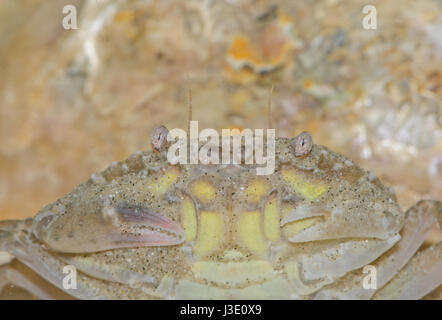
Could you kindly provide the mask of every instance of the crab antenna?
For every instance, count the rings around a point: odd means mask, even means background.
[[[192,90],[193,89],[189,88],[189,101],[188,118],[188,131],[187,129],[189,136],[190,134],[190,123],[192,119]]]
[[[274,87],[273,85],[272,85],[269,91],[268,109],[268,128],[271,129],[272,127],[272,113],[271,115],[272,109],[272,94]]]

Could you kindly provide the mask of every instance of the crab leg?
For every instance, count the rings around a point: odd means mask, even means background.
[[[10,263],[13,259],[13,256],[8,253],[9,252],[0,251],[0,266]]]
[[[70,265],[74,265],[82,272],[95,278],[110,281],[128,284],[132,287],[145,283],[154,283],[154,278],[147,272],[142,274],[127,269],[121,266],[117,266],[109,265],[103,262],[94,261],[94,257],[81,255],[70,255],[68,256],[64,255],[60,257],[60,259]]]
[[[164,298],[171,286],[167,278],[156,287],[149,283],[142,283],[139,287],[135,288],[128,287],[124,284],[110,281],[104,281],[88,275],[80,271],[76,272],[76,276],[77,288],[67,289],[63,288],[63,281],[67,275],[63,271],[67,264],[54,255],[53,252],[46,250],[38,240],[34,236],[31,231],[32,225],[32,220],[27,220],[23,221],[11,221],[6,225],[0,225],[0,231],[9,230],[7,238],[4,233],[0,241],[0,250],[4,250],[8,252],[47,281],[59,289],[76,298],[81,299],[153,299]],[[25,289],[29,289],[27,285]]]
[[[430,292],[438,287],[442,282],[442,242],[441,242],[417,253],[412,259],[398,274],[394,279],[376,293],[373,297],[373,299],[387,299],[410,300],[420,299]]]
[[[431,292],[423,298],[421,299],[426,300],[442,300],[442,285],[439,286],[439,287]]]
[[[5,266],[0,266],[0,293],[1,293],[4,287],[8,284],[7,271],[8,266],[4,265]]]
[[[62,274],[63,266],[61,262],[50,254],[46,252],[37,244],[31,242],[27,237],[21,235],[13,238],[16,238],[8,243],[3,244],[3,248],[14,255],[18,259],[45,279],[55,286],[63,290],[62,284],[64,275]],[[94,293],[87,290],[87,288],[84,288],[80,282],[76,290],[72,290],[72,294],[78,298],[89,299],[94,299]]]
[[[0,249],[7,251],[46,280],[56,287],[64,291],[68,294],[80,299],[132,299],[136,297],[143,299],[151,299],[152,296],[144,293],[141,289],[123,288],[123,285],[100,280],[90,277],[79,272],[76,278],[77,282],[77,288],[67,289],[63,288],[63,280],[67,275],[62,271],[66,265],[52,254],[44,249],[35,239],[30,231],[32,221],[26,220],[25,221],[11,222],[9,223],[15,223],[15,232],[11,233],[9,239],[2,238],[0,244]],[[11,231],[14,227],[10,225]]]
[[[401,231],[402,239],[391,249],[370,265],[376,266],[377,274],[377,288],[380,288],[390,281],[406,264],[412,257],[424,241],[429,231],[436,223],[436,217],[440,212],[440,202],[434,201],[420,201],[406,212],[406,216],[404,226]],[[366,275],[360,269],[347,275],[335,283],[325,288],[316,294],[315,299],[370,299],[376,291],[373,289],[364,289],[362,284],[363,279]]]
[[[18,260],[14,260],[13,262],[7,265],[3,266],[0,272],[3,276],[0,276],[0,292],[3,285],[10,284],[17,286],[26,290],[34,296],[40,299],[47,300],[61,299],[64,300],[72,299],[73,298],[52,285]]]
[[[397,236],[387,240],[373,239],[366,240],[360,239],[348,240],[338,244],[332,241],[329,246],[320,248],[320,250],[296,255],[294,259],[287,262],[285,269],[289,280],[296,292],[301,295],[308,295],[315,292],[325,285],[332,283],[349,272],[360,268],[374,260],[390,248],[400,239],[399,234]]]

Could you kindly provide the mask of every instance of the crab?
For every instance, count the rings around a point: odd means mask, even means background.
[[[345,157],[313,143],[311,136],[305,132],[294,138],[277,138],[275,145],[275,170],[273,174],[258,177],[253,164],[171,165],[167,160],[167,129],[161,125],[151,135],[152,151],[135,153],[124,161],[112,164],[104,171],[93,174],[91,178],[60,199],[40,210],[35,217],[23,220],[0,221],[0,250],[7,253],[0,270],[0,287],[10,284],[24,288],[38,298],[49,299],[77,298],[82,299],[419,299],[432,292],[439,294],[442,281],[442,243],[422,247],[428,231],[437,224],[441,225],[442,201],[422,200],[405,212],[399,207],[392,189],[383,185],[373,172],[366,171]],[[364,284],[367,265],[375,272],[375,283],[367,288]],[[67,265],[75,271],[75,286],[65,287]]]

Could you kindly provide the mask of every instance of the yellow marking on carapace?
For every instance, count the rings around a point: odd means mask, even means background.
[[[247,198],[247,201],[254,202],[258,202],[264,195],[268,193],[269,189],[269,186],[264,179],[258,178],[256,178],[249,183],[245,190],[245,194]]]
[[[279,222],[279,215],[278,211],[276,195],[273,195],[265,206],[264,209],[264,217],[263,221],[264,225],[264,233],[267,239],[271,241],[275,241],[278,240],[279,236],[280,227]]]
[[[220,247],[223,242],[225,238],[225,225],[223,217],[220,213],[216,212],[206,211],[200,211],[200,225],[198,237],[197,242],[195,246],[195,252],[200,258],[214,252]]]
[[[325,192],[327,191],[328,187],[324,184],[320,182],[308,181],[303,173],[298,170],[294,168],[286,168],[281,171],[281,174],[284,180],[292,187],[294,191],[310,201],[315,200]]]
[[[262,282],[274,278],[278,275],[275,271],[270,263],[266,261],[256,261],[233,262],[224,262],[198,261],[192,265],[191,269],[195,277],[212,282],[231,285],[229,286],[234,286],[242,284],[249,284],[255,282]]]
[[[195,239],[197,234],[197,222],[196,209],[192,201],[189,197],[185,196],[185,198],[182,205],[182,211],[181,220],[185,235],[186,239],[186,240],[191,241]]]
[[[241,243],[247,248],[251,251],[259,256],[265,256],[268,251],[268,244],[264,238],[261,227],[261,217],[259,211],[251,211],[247,212],[239,213],[238,228],[238,233]]]
[[[286,224],[283,228],[283,232],[286,237],[289,238],[295,235],[301,231],[306,229],[310,227],[316,222],[321,219],[317,217],[312,217],[314,218],[308,218],[296,221]]]
[[[192,193],[197,199],[206,204],[215,198],[216,194],[215,188],[213,186],[209,181],[202,179],[204,180],[198,180],[192,183],[191,187],[191,191]]]
[[[152,193],[157,196],[160,196],[164,195],[167,191],[169,191],[172,186],[178,178],[180,173],[178,169],[174,167],[170,167],[166,169],[164,173],[159,176],[155,179],[155,178],[152,179],[149,184],[149,188]]]

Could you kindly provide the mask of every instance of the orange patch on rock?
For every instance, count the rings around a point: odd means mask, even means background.
[[[254,43],[246,36],[242,34],[238,34],[234,36],[227,52],[226,59],[227,60],[226,71],[227,75],[232,81],[244,83],[249,83],[257,80],[252,74],[259,74],[265,72],[271,72],[284,65],[289,59],[290,53],[292,49],[292,43],[290,39],[292,24],[290,17],[280,12],[277,19],[266,27],[263,32],[259,35]]]

